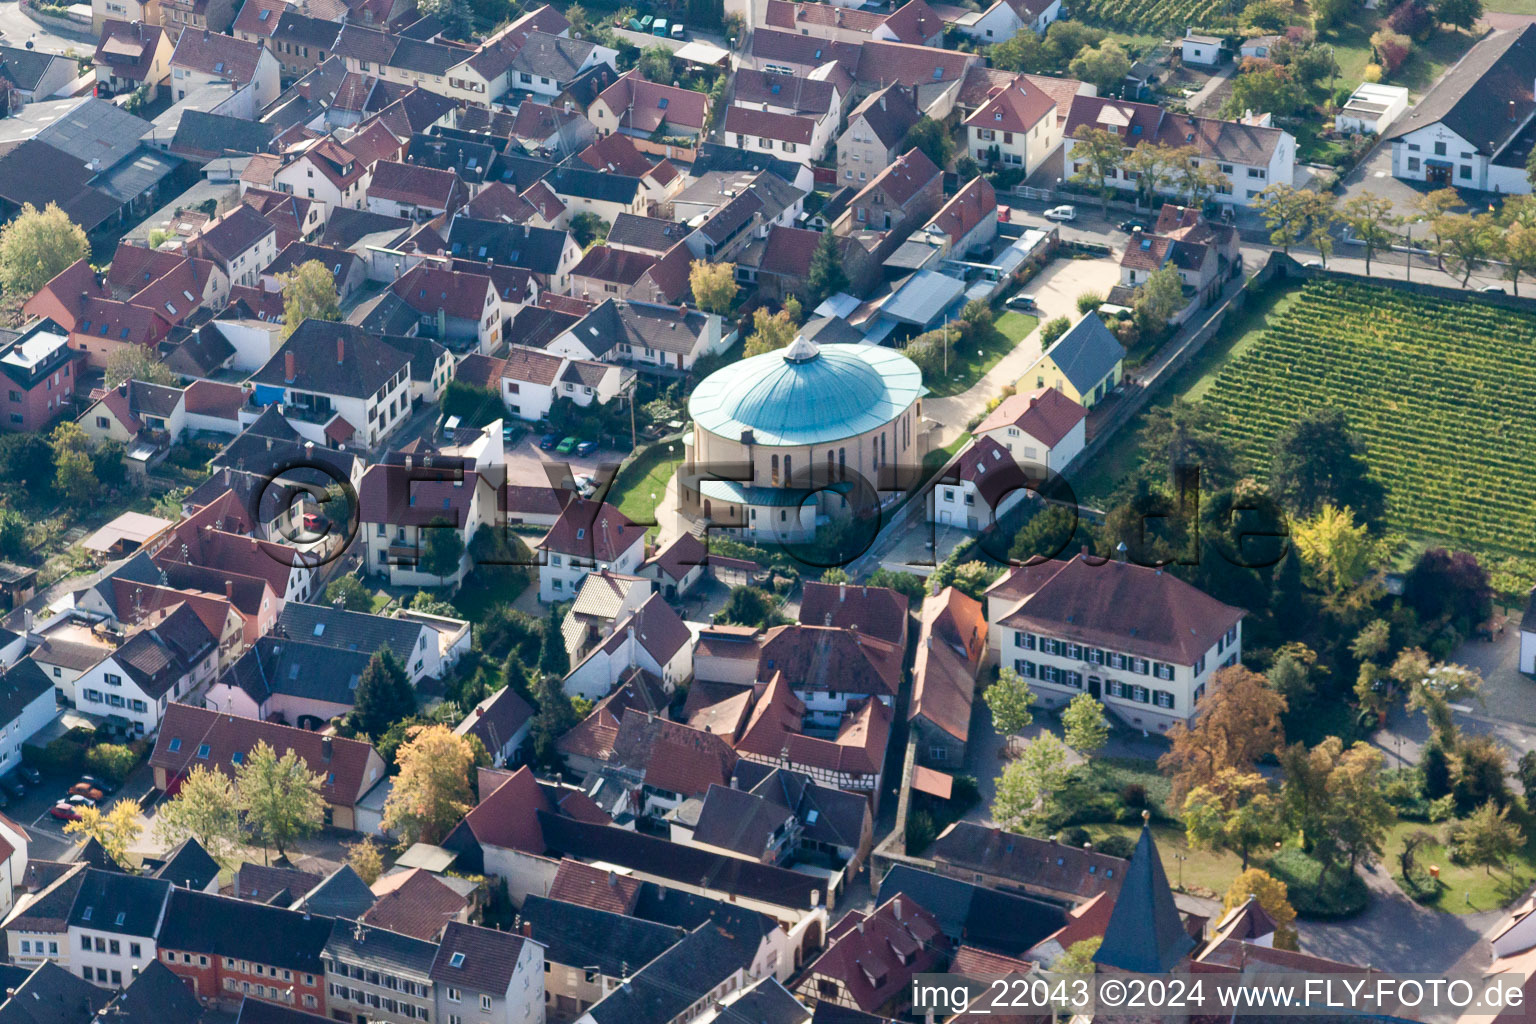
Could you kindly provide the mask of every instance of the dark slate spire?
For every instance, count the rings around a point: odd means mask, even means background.
[[[1151,974],[1168,972],[1194,947],[1194,941],[1184,928],[1149,828],[1145,822],[1102,941],[1094,959],[1097,964],[1134,973]]]

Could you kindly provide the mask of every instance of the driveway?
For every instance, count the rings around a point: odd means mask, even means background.
[[[1024,373],[1041,355],[1039,328],[1024,338],[985,375],[967,390],[956,396],[925,399],[924,414],[943,424],[940,444],[947,444],[958,436],[972,417],[986,409],[987,404],[1007,386],[1016,384]],[[1102,296],[1119,281],[1119,267],[1115,259],[1056,259],[1023,287],[1023,291],[1035,296],[1042,323],[1059,316],[1077,319],[1076,299],[1086,292],[1095,292]]]

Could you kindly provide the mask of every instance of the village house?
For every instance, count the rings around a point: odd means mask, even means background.
[[[0,351],[0,369],[7,392],[6,416],[0,428],[11,431],[30,432],[41,431],[74,405],[73,399],[78,372],[82,362],[78,350],[70,347],[68,334],[60,325],[44,317],[33,324]]]
[[[1061,145],[1063,125],[1059,118],[1056,98],[1021,74],[1009,86],[995,90],[988,100],[965,120],[968,148],[974,160],[984,165],[1020,170],[1027,176],[1034,174]]]
[[[950,586],[925,601],[912,671],[913,689],[908,721],[918,742],[918,761],[947,769],[964,764],[977,677],[987,652],[987,628],[982,603]]]
[[[360,529],[366,541],[368,571],[385,576],[393,586],[456,587],[470,567],[469,545],[476,531],[495,514],[482,503],[478,473],[466,469],[414,466],[409,455],[403,465],[375,464],[365,472],[358,492]],[[458,536],[458,556],[452,565],[436,564],[437,548],[450,531]]]
[[[1050,24],[1061,17],[1061,0],[998,0],[980,12],[954,8],[962,12],[953,23],[957,30],[980,42],[992,43],[1005,41],[1023,30],[1033,31],[1036,35],[1043,35]]]
[[[1090,311],[1083,316],[1025,371],[1019,382],[1019,391],[1052,388],[1086,408],[1090,408],[1103,399],[1120,385],[1126,351],[1096,312]]]
[[[645,529],[635,526],[617,507],[584,499],[571,502],[536,547],[540,554],[539,577],[539,599],[546,603],[568,600],[578,592],[581,582],[589,572],[606,570],[633,575],[643,558]]]
[[[1034,466],[1058,473],[1073,462],[1085,445],[1086,410],[1079,403],[1053,387],[1039,387],[1033,390],[1008,396],[972,431],[976,439],[987,438],[1002,446],[1028,474]]]
[[[157,24],[134,21],[104,20],[97,30],[98,40],[94,58],[97,86],[112,95],[144,88],[146,97],[152,101],[158,96],[158,86],[169,78],[173,42],[168,33]]]
[[[232,776],[258,743],[265,743],[280,755],[292,750],[311,770],[322,777],[321,794],[325,801],[325,822],[342,830],[356,830],[358,803],[385,775],[383,761],[370,743],[315,733],[303,729],[235,716],[176,702],[168,706],[150,761],[157,788],[173,796],[193,767],[200,765]]]
[[[379,443],[404,421],[410,411],[411,358],[381,338],[349,325],[308,319],[289,338],[265,365],[250,378],[253,388],[248,414],[253,421],[261,409],[277,403],[294,428],[306,439],[325,447],[353,441],[369,447]]]
[[[1079,94],[1072,99],[1063,137],[1061,175],[1069,179],[1087,172],[1085,163],[1072,156],[1077,134],[1093,128],[1124,137],[1127,154],[1141,141],[1173,147],[1193,146],[1197,154],[1197,165],[1221,177],[1210,198],[1216,203],[1251,206],[1254,199],[1271,184],[1288,184],[1293,180],[1296,145],[1293,135],[1270,125],[1268,114],[1231,121],[1168,112],[1161,107]],[[1123,167],[1117,166],[1104,178],[1108,185],[1129,190],[1135,187]],[[1176,181],[1168,181],[1158,191],[1175,196],[1183,187]]]
[[[1014,569],[987,590],[989,645],[1001,665],[1013,667],[1035,690],[1043,706],[1058,707],[1079,693],[1087,693],[1132,727],[1165,732],[1175,722],[1189,722],[1213,674],[1240,661],[1242,611],[1223,604],[1164,571],[1119,561],[1098,565],[1074,558]]]
[[[173,100],[185,100],[189,94],[213,86],[232,88],[244,98],[238,105],[223,108],[221,112],[254,120],[260,111],[279,97],[279,62],[267,48],[222,34],[223,29],[181,28],[170,62]]]
[[[811,1005],[822,1003],[881,1015],[898,1014],[911,1005],[911,982],[916,974],[937,970],[948,961],[950,946],[933,915],[913,898],[900,896],[889,899],[870,912],[851,911],[829,930],[827,949],[809,967],[797,990],[802,1000]]]
[[[567,694],[597,700],[608,694],[625,674],[639,668],[657,678],[668,693],[693,676],[692,635],[685,623],[660,595],[652,594],[635,611],[616,622],[610,635],[588,651],[582,661],[574,665],[561,685]]]
[[[660,136],[668,138],[697,138],[707,129],[709,121],[709,99],[704,93],[646,80],[637,69],[623,73],[588,106],[586,115],[601,136],[619,133],[645,139]]]

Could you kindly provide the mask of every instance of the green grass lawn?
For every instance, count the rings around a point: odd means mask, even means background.
[[[987,373],[1034,329],[1038,321],[1035,317],[1009,310],[997,318],[978,344],[967,340],[951,344],[949,352],[949,376],[925,381],[932,397],[949,397],[966,391]]]
[[[1457,30],[1440,29],[1423,44],[1415,43],[1409,57],[1397,71],[1383,79],[1386,84],[1406,86],[1416,97],[1429,88],[1442,71],[1467,51],[1481,36]],[[1338,26],[1320,34],[1319,41],[1333,45],[1340,70],[1337,82],[1350,83],[1361,81],[1372,54],[1370,38],[1382,25],[1381,11],[1357,6],[1350,9]],[[1536,0],[1511,0],[1530,6],[1528,13],[1536,13]]]
[[[1536,831],[1529,820],[1522,822],[1527,836],[1527,843],[1521,854],[1506,867],[1489,870],[1480,866],[1465,866],[1452,863],[1446,850],[1438,842],[1421,848],[1416,855],[1416,862],[1426,868],[1430,865],[1439,866],[1439,896],[1423,904],[1445,913],[1462,914],[1499,909],[1507,905],[1536,881]],[[1422,828],[1442,838],[1447,824],[1432,825],[1416,822],[1399,822],[1390,831],[1384,846],[1383,860],[1401,886],[1399,857],[1405,836]]]
[[[1242,871],[1239,858],[1225,851],[1207,851],[1191,849],[1187,844],[1184,831],[1176,826],[1164,823],[1154,823],[1152,829],[1168,880],[1176,888],[1180,887],[1195,894],[1210,893],[1218,900],[1224,897],[1233,879]],[[1095,841],[1107,835],[1124,835],[1135,841],[1141,831],[1139,825],[1095,824],[1085,826]]]
[[[1485,10],[1491,12],[1525,15],[1536,15],[1536,0],[1489,0],[1485,4]]]
[[[669,481],[682,461],[682,441],[673,441],[654,444],[622,469],[614,481],[607,499],[635,523],[654,524],[656,507],[662,499]],[[657,526],[651,524],[650,531],[653,536]]]
[[[1244,353],[1256,343],[1270,314],[1284,311],[1294,300],[1296,289],[1272,288],[1253,299],[1242,313],[1227,322],[1219,336],[1213,340],[1163,388],[1148,403],[1147,409],[1167,407],[1177,398],[1200,399],[1209,391],[1219,372],[1229,359]],[[1070,481],[1080,500],[1091,505],[1105,501],[1144,461],[1139,445],[1139,431],[1146,410],[1121,428],[1119,432],[1091,463],[1076,472]]]
[[[479,565],[467,575],[451,602],[462,617],[474,622],[483,621],[493,607],[512,604],[534,580],[532,567],[504,565]]]

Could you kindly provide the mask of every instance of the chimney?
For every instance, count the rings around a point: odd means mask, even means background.
[[[226,579],[225,582],[225,594],[227,599],[232,600],[233,598],[233,584],[232,580]]]
[[[344,362],[344,337],[338,335],[336,347],[337,359],[337,364],[341,366]]]
[[[291,383],[296,380],[297,373],[296,368],[296,359],[294,351],[290,350],[285,353],[285,381]]]
[[[1512,99],[1508,101],[1508,109],[1509,119],[1512,123],[1517,120],[1516,113],[1516,102]]]
[[[608,883],[611,888],[616,888],[617,886],[618,877],[615,871],[611,870],[608,873]]]
[[[893,910],[894,916],[900,922],[902,915],[902,905],[899,897],[894,900]]]
[[[846,600],[847,585],[845,581],[839,583],[839,602],[841,603]]]
[[[323,761],[328,762],[332,760],[333,744],[333,738],[327,735],[321,737],[321,752]]]
[[[412,469],[414,463],[413,456],[407,454],[405,457],[405,467],[408,471]]]

